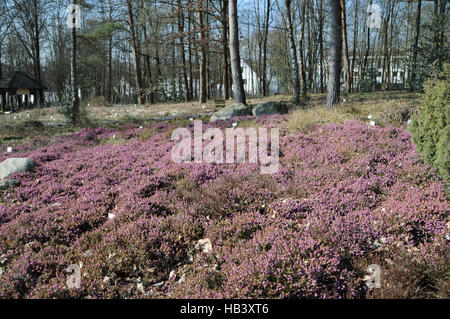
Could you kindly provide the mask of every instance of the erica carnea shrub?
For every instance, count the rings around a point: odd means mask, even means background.
[[[450,116],[450,63],[444,64],[444,70],[437,79],[430,79],[425,86],[425,99],[423,105],[419,107],[418,114],[412,124],[412,129],[414,141],[423,156],[424,160],[437,169],[443,178],[448,180],[450,176],[450,148],[449,144]]]
[[[31,158],[38,164],[34,172],[18,173],[11,177],[21,183],[0,192],[0,298],[367,298],[445,298],[449,297],[450,251],[448,182],[438,179],[420,159],[409,132],[401,128],[372,126],[353,120],[344,124],[330,124],[318,126],[307,133],[280,134],[280,166],[276,175],[261,175],[257,164],[216,164],[176,163],[171,160],[171,150],[175,142],[169,139],[174,124],[159,123],[142,128],[135,124],[121,130],[101,128],[89,129],[54,139],[40,137],[17,146],[14,153],[0,153],[0,161],[18,155]],[[379,264],[381,271],[381,288],[371,290],[365,285],[366,269],[370,264]],[[257,118],[254,123],[263,127],[286,126],[286,119],[278,115]],[[67,286],[69,265],[79,265],[81,282],[79,290]],[[216,125],[222,129],[231,127],[233,121],[249,121],[248,117],[204,124],[205,129]],[[206,241],[211,245],[207,250],[199,244]],[[153,131],[144,139],[142,135],[147,129]],[[186,127],[193,130],[193,123],[189,122]]]

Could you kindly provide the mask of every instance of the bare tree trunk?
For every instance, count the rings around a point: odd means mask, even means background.
[[[40,36],[39,25],[38,6],[38,2],[37,0],[33,0],[33,11],[34,29],[34,33],[35,59],[34,63],[35,69],[35,78],[37,82],[41,85],[42,85],[41,71],[40,52]],[[44,101],[44,99],[43,90],[39,90],[39,105],[41,105]]]
[[[234,98],[237,104],[238,103],[246,104],[246,99],[242,77],[242,72],[240,63],[239,42],[239,30],[238,25],[237,4],[237,0],[229,0],[229,11],[230,49],[230,53],[231,67],[233,82],[233,88]]]
[[[291,75],[292,79],[293,95],[292,102],[297,106],[300,102],[300,89],[299,76],[297,56],[294,34],[293,29],[291,9],[291,0],[285,0],[285,4],[286,8],[288,34],[290,50],[291,60]]]
[[[370,33],[371,35],[370,25],[367,25],[367,37],[366,41],[367,41],[366,49],[362,66],[359,80],[359,84],[360,84],[362,79],[364,79],[366,70],[368,57],[370,50]],[[371,7],[373,3],[373,0],[370,0],[369,5]]]
[[[155,90],[152,77],[151,66],[150,53],[148,50],[144,56],[145,61],[144,59],[145,66],[144,66],[147,70],[148,82],[150,90],[149,95],[150,99],[149,103],[151,104],[155,103],[155,97],[154,90]],[[146,40],[148,39],[147,34],[147,27],[145,23],[144,22],[143,27],[144,39]]]
[[[390,5],[392,0],[388,0],[387,8],[387,15],[385,19],[384,20],[384,36],[383,41],[384,39],[383,66],[383,75],[382,79],[383,85],[383,90],[390,90],[390,66],[389,43],[389,24],[391,17],[393,8],[394,7]]]
[[[340,0],[329,0],[331,12],[330,25],[330,38],[331,42],[330,47],[329,68],[329,72],[327,90],[327,105],[329,108],[333,108],[335,104],[339,103],[340,95],[340,75],[341,71],[342,49],[342,25]]]
[[[304,44],[305,22],[305,10],[306,8],[305,3],[303,0],[302,4],[300,16],[301,18],[301,31],[299,45],[299,53],[301,72],[301,85],[302,97],[306,98],[307,94],[307,89],[306,70],[306,66],[304,50]]]
[[[418,46],[420,34],[420,26],[421,12],[422,0],[418,0],[416,17],[415,26],[415,36],[413,46],[412,54],[411,73],[410,91],[414,91],[414,85],[416,78],[417,60],[418,50]]]
[[[307,24],[307,39],[308,45],[307,58],[308,82],[308,88],[309,88],[311,92],[313,92],[312,88],[313,84],[312,82],[313,78],[312,73],[313,73],[312,64],[313,51],[312,47],[311,30],[311,22],[310,20],[311,12],[310,8],[309,3],[310,0],[304,0],[305,3],[307,3],[306,8],[306,13],[305,20]]]
[[[112,102],[112,33],[109,38],[108,45],[108,74],[107,91],[106,98],[108,102]]]
[[[354,11],[354,21],[353,26],[354,30],[353,35],[353,49],[351,65],[351,73],[352,71],[351,84],[352,90],[355,91],[354,87],[353,86],[354,79],[353,78],[353,74],[356,61],[356,57],[358,38],[358,6],[359,2],[357,1],[355,2]]]
[[[343,46],[344,62],[344,66],[346,74],[345,81],[345,88],[347,93],[351,93],[351,87],[352,71],[350,68],[349,52],[348,47],[347,34],[346,13],[346,5],[345,0],[341,0],[341,10],[342,28]]]
[[[206,89],[207,99],[211,99],[211,89],[210,82],[211,84],[210,78],[211,80],[210,71],[210,39],[209,41],[210,34],[209,29],[210,21],[208,11],[209,13],[209,0],[206,0],[206,13],[207,11],[206,17],[204,17],[206,23],[205,24],[207,30],[205,32],[205,48],[206,58],[205,56],[206,62]]]
[[[194,91],[193,80],[192,59],[192,35],[189,32],[188,44],[188,51],[189,71],[189,100],[193,100],[194,96],[193,91]],[[191,10],[188,10],[188,31],[190,32],[191,31]]]
[[[184,31],[185,33],[184,26],[184,16],[183,9],[181,6],[181,0],[178,0],[178,31],[180,38],[180,53],[182,61],[183,84],[184,85],[185,97],[184,95],[185,100],[188,100],[190,96],[189,90],[189,86],[187,74],[186,60],[185,53],[185,45],[184,36],[185,38]]]
[[[203,9],[204,11],[203,5],[203,1],[200,1],[200,6],[198,10],[198,14],[199,36],[199,41],[201,50],[200,65],[200,102],[205,103],[207,99],[207,63],[206,54],[207,56],[206,47],[204,29],[205,28],[204,24]]]
[[[144,104],[144,95],[142,81],[141,63],[139,45],[136,33],[136,29],[134,21],[133,9],[131,0],[127,0],[128,15],[130,27],[130,31],[132,46],[132,51],[134,58],[134,66],[135,72],[136,82],[138,93],[138,104]]]
[[[223,84],[223,96],[226,101],[230,98],[229,91],[229,74],[228,69],[229,71],[228,63],[229,65],[228,58],[229,53],[228,42],[228,35],[227,37],[228,29],[228,19],[227,15],[228,5],[228,0],[223,0],[222,5],[222,23],[223,27],[222,32],[222,62]]]
[[[267,0],[267,8],[264,34],[263,43],[263,59],[262,74],[262,78],[263,96],[267,96],[269,93],[269,89],[267,83],[267,53],[268,31],[269,26],[270,10],[271,4],[270,0]]]
[[[324,58],[323,47],[323,29],[324,19],[323,4],[323,0],[320,0],[319,7],[319,49],[320,69],[320,92],[324,94],[324,69],[323,62]]]
[[[72,11],[72,28],[71,32],[72,40],[71,63],[71,81],[72,103],[72,122],[74,125],[79,124],[80,120],[79,99],[78,94],[77,77],[77,73],[76,56],[77,50],[76,27],[76,20],[75,7],[73,6]],[[77,0],[72,0],[72,4],[77,6]]]

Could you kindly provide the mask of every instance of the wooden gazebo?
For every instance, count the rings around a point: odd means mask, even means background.
[[[19,71],[16,71],[9,76],[0,79],[0,97],[1,95],[0,103],[3,111],[7,111],[7,107],[11,111],[16,111],[20,109],[25,102],[26,107],[30,105],[37,106],[40,102],[40,97],[43,96],[43,91],[45,87],[41,85],[36,81],[24,73]],[[30,96],[33,96],[32,103]]]

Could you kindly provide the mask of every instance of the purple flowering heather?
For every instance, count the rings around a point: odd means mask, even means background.
[[[133,127],[121,130],[89,129],[57,139],[36,138],[36,142],[15,147],[14,153],[0,153],[0,161],[12,156],[31,157],[38,165],[34,172],[12,175],[21,185],[0,192],[0,255],[5,255],[0,281],[0,297],[29,298],[87,297],[102,298],[124,297],[255,298],[359,298],[367,296],[368,290],[363,280],[367,266],[378,262],[382,268],[400,252],[413,259],[436,268],[442,267],[442,257],[449,258],[448,186],[417,155],[409,133],[401,129],[372,127],[360,122],[318,127],[308,134],[290,134],[283,129],[285,118],[281,116],[265,116],[255,120],[255,126],[281,127],[279,171],[273,175],[260,175],[257,164],[175,164],[170,155],[174,142],[170,141],[171,124],[154,124],[149,139],[139,138],[143,130]],[[66,284],[68,265],[81,263],[81,289],[69,289]],[[233,122],[252,121],[252,116],[203,125],[205,129],[218,126],[223,130]],[[209,239],[213,250],[207,253],[197,248],[199,239]],[[119,143],[111,143],[112,134],[116,136]],[[444,272],[448,281],[448,267]]]

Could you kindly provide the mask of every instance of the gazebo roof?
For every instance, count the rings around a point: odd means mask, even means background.
[[[0,79],[0,89],[45,89],[45,87],[41,85],[33,79],[27,75],[22,72],[18,71],[15,71],[15,72],[8,76],[3,78],[4,79]]]

